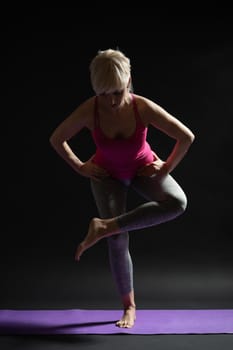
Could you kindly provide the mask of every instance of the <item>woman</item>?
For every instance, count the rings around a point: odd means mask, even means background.
[[[79,260],[84,251],[91,247],[102,238],[107,238],[111,269],[119,291],[124,310],[122,318],[115,324],[120,327],[129,328],[133,326],[136,318],[136,308],[133,284],[133,267],[129,251],[129,231],[140,229],[166,222],[175,218],[183,213],[187,204],[186,196],[182,189],[170,174],[183,158],[194,140],[194,135],[188,127],[157,104],[149,99],[132,92],[131,69],[130,59],[120,50],[107,49],[97,53],[90,63],[90,76],[93,89],[95,94],[80,105],[55,129],[50,138],[51,144],[56,151],[77,173],[90,179],[91,187],[100,216],[92,219],[86,236],[76,249],[75,259]],[[149,124],[175,140],[174,147],[166,160],[162,160],[151,148],[146,138]],[[88,128],[96,145],[96,152],[86,161],[81,160],[69,145],[69,140],[84,128]],[[126,198],[129,187],[133,188],[145,199],[145,203],[130,211],[126,212]]]

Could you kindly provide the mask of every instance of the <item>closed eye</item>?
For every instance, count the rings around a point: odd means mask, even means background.
[[[104,93],[106,92],[99,94],[102,96],[112,95],[119,96],[123,94],[124,90],[115,90],[117,91],[113,91],[112,93]]]
[[[119,90],[121,91],[115,91],[111,94],[115,95],[119,95],[123,94],[124,90]]]

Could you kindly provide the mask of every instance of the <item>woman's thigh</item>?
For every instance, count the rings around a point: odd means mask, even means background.
[[[102,218],[106,218],[119,215],[125,212],[126,208],[127,194],[128,189],[124,184],[119,181],[109,177],[103,180],[98,181],[94,180],[91,180],[91,187],[92,191],[99,213]]]
[[[156,176],[149,177],[141,176],[136,177],[133,181],[131,185],[133,189],[143,197],[149,201],[156,201],[160,202],[165,201],[171,199],[175,199],[183,203],[184,206],[186,206],[187,199],[185,193],[181,187],[171,175],[167,175],[161,180],[157,180]]]

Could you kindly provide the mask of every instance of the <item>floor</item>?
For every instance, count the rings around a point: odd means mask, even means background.
[[[24,309],[37,308],[121,308],[115,289],[101,243],[95,247],[95,255],[87,253],[78,265],[68,257],[52,260],[44,255],[44,259],[38,259],[38,255],[29,257],[18,257],[5,262],[7,269],[2,269],[2,276],[1,301],[0,308]],[[141,258],[137,248],[134,253],[137,257],[134,264],[135,287],[138,308],[178,308],[233,308],[233,292],[232,265],[222,260],[211,260],[209,255],[206,262],[203,257],[195,261],[189,257],[184,265],[183,258],[175,261],[166,261],[159,257],[149,256]],[[85,349],[145,349],[200,350],[204,349],[219,350],[233,350],[233,334],[195,335],[170,335],[50,335],[19,336],[1,335],[0,340],[0,349],[46,350]]]

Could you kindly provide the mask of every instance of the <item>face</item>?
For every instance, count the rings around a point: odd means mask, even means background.
[[[128,92],[128,89],[127,88],[120,90],[116,90],[110,93],[104,93],[100,95],[104,102],[105,103],[106,103],[108,107],[113,108],[111,109],[116,110],[124,104],[125,98]]]

